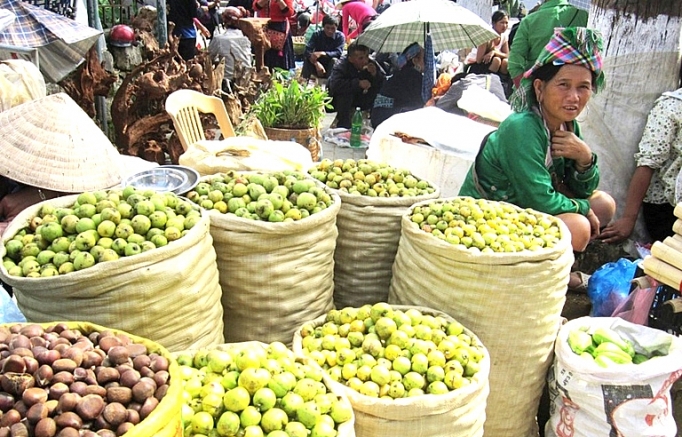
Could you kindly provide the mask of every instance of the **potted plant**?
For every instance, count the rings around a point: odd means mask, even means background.
[[[321,123],[325,115],[325,108],[329,106],[331,99],[325,90],[318,86],[308,86],[299,84],[295,79],[287,82],[273,81],[272,86],[257,99],[251,109],[262,125],[269,139],[275,140],[294,141],[304,146],[309,150],[314,161],[318,161],[320,156],[320,144],[321,138],[320,129]]]

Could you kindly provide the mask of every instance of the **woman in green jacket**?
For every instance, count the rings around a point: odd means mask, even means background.
[[[597,32],[584,28],[559,29],[545,48],[532,68],[525,73],[523,82],[512,98],[512,105],[515,110],[481,145],[481,149],[460,190],[460,195],[510,202],[524,208],[530,208],[556,216],[565,222],[571,233],[573,250],[577,252],[584,251],[589,241],[599,234],[600,227],[610,222],[615,212],[615,202],[611,196],[596,189],[599,182],[599,172],[596,156],[581,138],[579,125],[575,120],[587,103],[592,94],[604,85],[601,56],[601,39]],[[582,277],[573,274],[568,287],[573,288],[581,285]]]

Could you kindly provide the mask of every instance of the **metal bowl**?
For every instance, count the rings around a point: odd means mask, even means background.
[[[179,165],[163,165],[158,168],[166,168],[171,169],[178,170],[186,174],[187,178],[187,182],[173,191],[175,193],[180,195],[188,192],[192,190],[197,185],[199,181],[200,175],[197,171],[190,167]]]
[[[187,174],[177,169],[162,167],[159,167],[143,171],[132,176],[125,180],[123,186],[129,185],[139,189],[150,189],[159,192],[173,192],[187,183],[188,179]]]

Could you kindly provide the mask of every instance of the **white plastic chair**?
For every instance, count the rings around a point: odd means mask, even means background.
[[[201,140],[205,140],[205,135],[200,117],[200,113],[208,113],[212,114],[216,117],[219,127],[224,138],[234,137],[235,133],[224,103],[220,98],[206,95],[193,90],[183,89],[172,93],[166,98],[165,109],[172,119],[176,132],[185,151],[191,145]]]

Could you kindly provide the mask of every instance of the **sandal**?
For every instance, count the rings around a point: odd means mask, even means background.
[[[591,276],[579,271],[571,272],[571,274],[577,274],[580,279],[580,284],[574,287],[568,287],[568,291],[578,294],[587,294],[588,288],[588,283]]]

